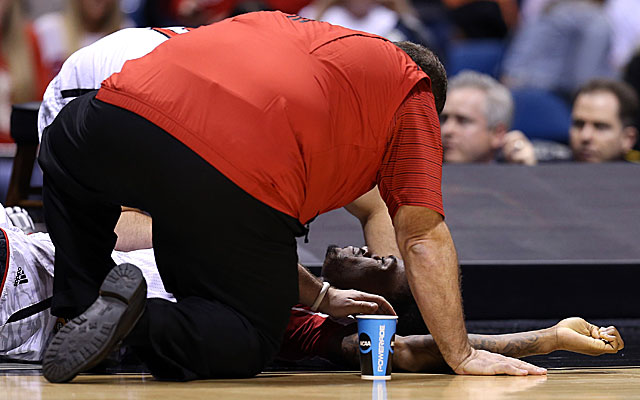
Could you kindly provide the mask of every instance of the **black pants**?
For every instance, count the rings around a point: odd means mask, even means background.
[[[95,99],[95,91],[68,104],[44,134],[39,157],[44,176],[43,192],[46,224],[56,249],[52,314],[68,318],[77,316],[95,300],[101,282],[114,264],[110,255],[116,240],[114,228],[120,214],[120,205],[141,208],[153,217],[153,243],[157,265],[165,287],[178,299],[177,304],[156,299],[148,301],[144,314],[127,340],[138,351],[156,377],[180,380],[216,377],[246,377],[258,373],[277,351],[289,314],[289,309],[298,299],[296,237],[304,228],[293,218],[271,208],[248,195],[195,153],[160,128],[135,114]]]

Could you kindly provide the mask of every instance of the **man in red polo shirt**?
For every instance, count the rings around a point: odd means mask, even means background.
[[[177,380],[256,375],[275,354],[287,322],[289,307],[310,293],[299,293],[295,236],[305,235],[305,226],[320,213],[341,207],[378,185],[393,222],[414,296],[446,362],[459,374],[507,373],[512,374],[545,373],[540,369],[516,360],[471,349],[462,318],[457,261],[451,237],[444,222],[440,187],[442,152],[437,112],[443,108],[446,79],[441,66],[427,50],[408,43],[396,45],[376,36],[290,15],[263,12],[244,15],[189,32],[162,44],[145,57],[125,63],[121,71],[104,81],[101,90],[78,98],[65,107],[43,137],[39,160],[45,174],[45,218],[56,249],[53,314],[72,319],[54,338],[44,357],[43,375],[52,382],[64,382],[99,362],[121,338],[136,349],[156,377]],[[122,205],[143,209],[153,217],[153,244],[158,268],[167,290],[174,294],[178,303],[144,299],[145,283],[138,269],[128,264],[114,267],[110,254],[116,239],[113,230]],[[195,208],[193,221],[176,218],[179,210]]]

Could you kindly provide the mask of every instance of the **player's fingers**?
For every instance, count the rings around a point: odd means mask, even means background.
[[[513,359],[513,361],[512,361],[518,369],[527,370],[528,374],[535,375],[542,375],[547,373],[546,369],[538,367],[532,364],[525,362],[521,360]]]
[[[616,351],[615,346],[608,342],[599,338],[596,338],[584,336],[576,337],[576,342],[575,344],[576,348],[572,350],[582,354],[593,355],[599,355],[605,353],[615,353]]]
[[[616,328],[612,326],[608,326],[610,327],[601,327],[599,330],[601,334],[607,334],[612,335],[615,330],[616,332]]]
[[[617,329],[615,327],[614,330],[614,336],[616,337],[618,344],[618,350],[622,350],[625,346],[624,341],[621,335]]]
[[[494,364],[493,374],[503,374],[517,376],[523,376],[528,375],[528,370],[519,368],[512,364],[508,362],[501,362],[495,365]]]
[[[395,311],[391,305],[387,302],[386,301],[383,303],[378,303],[378,308],[377,313],[383,315],[397,315]]]
[[[612,354],[617,353],[620,349],[618,348],[618,344],[615,340],[611,341],[600,340],[603,342],[604,346],[603,348],[604,348],[603,352],[608,354]]]
[[[377,314],[390,315],[397,315],[391,304],[382,296],[365,293],[362,293],[361,300],[376,303],[378,307],[377,310]]]
[[[597,339],[601,339],[599,327],[589,323],[587,323],[588,325],[588,329],[591,337]]]
[[[624,348],[624,342],[620,334],[616,328],[612,326],[600,329],[601,336],[606,340],[612,343],[614,350],[620,350]]]
[[[352,305],[352,310],[349,314],[375,314],[379,308],[378,304],[374,302],[362,301],[354,301]]]
[[[389,315],[397,315],[392,305],[385,299],[381,297],[377,303],[379,307],[378,308],[378,314]]]
[[[615,338],[612,331],[606,328],[600,328],[599,331],[600,337],[605,340],[610,341],[614,340]]]

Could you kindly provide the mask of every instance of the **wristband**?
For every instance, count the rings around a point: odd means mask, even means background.
[[[318,309],[328,290],[330,286],[330,283],[325,281],[318,295],[310,309],[312,310],[310,311],[316,312]]]

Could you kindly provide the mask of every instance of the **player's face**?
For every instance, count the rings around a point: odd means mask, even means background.
[[[380,295],[391,300],[407,295],[409,290],[405,275],[403,263],[394,256],[380,257],[370,253],[366,247],[358,247],[350,246],[342,248],[335,246],[330,246],[327,251],[322,270],[322,276],[334,286],[344,289],[355,289]]]
[[[588,162],[603,162],[621,159],[629,149],[628,140],[625,136],[621,120],[619,118],[619,101],[614,94],[604,91],[597,91],[589,93],[580,94],[575,101],[572,112],[572,124],[570,130],[570,144],[576,160]]]
[[[330,246],[327,251],[326,257],[339,259],[343,265],[363,269],[380,269],[387,270],[395,268],[398,264],[398,260],[395,256],[381,257],[371,253],[366,246],[361,247],[351,246],[342,248],[335,246]]]
[[[495,138],[492,130],[488,129],[486,114],[486,94],[478,88],[464,87],[455,89],[449,91],[446,102],[440,117],[444,158],[445,162],[458,163],[488,162],[492,160]]]

